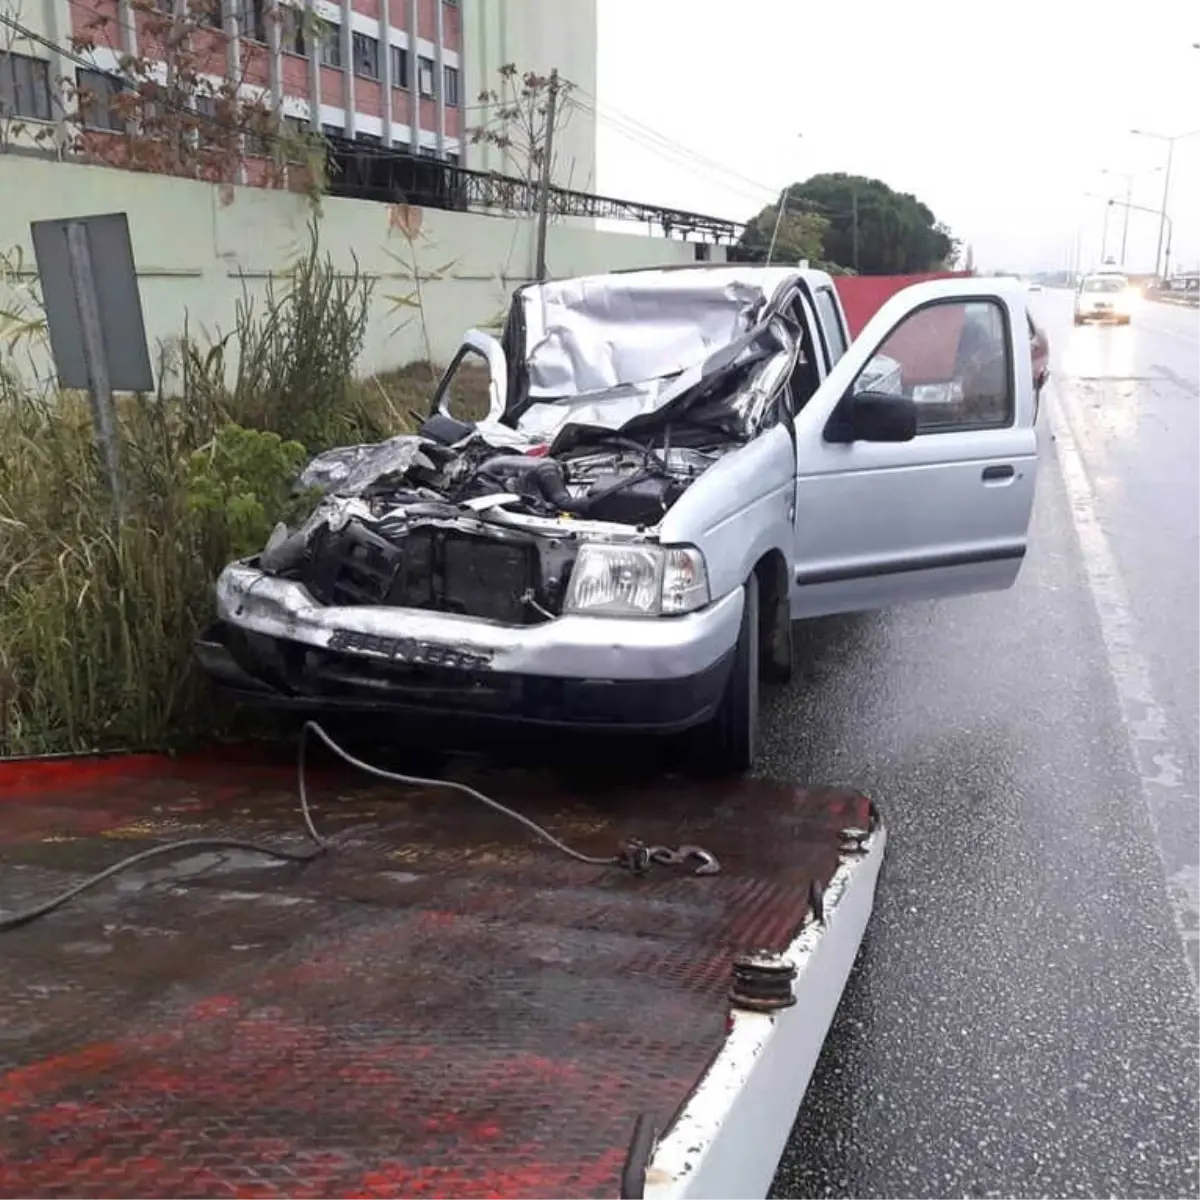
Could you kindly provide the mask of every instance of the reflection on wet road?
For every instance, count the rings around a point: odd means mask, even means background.
[[[1197,999],[1180,938],[1194,918],[1197,698],[1197,422],[1200,343],[1197,312],[1146,304],[1129,328],[1072,328],[1069,293],[1046,292],[1032,299],[1051,338],[1055,383],[1048,407],[1059,440],[1047,440],[1029,558],[1014,591],[800,626],[798,682],[768,703],[766,774],[857,786],[876,797],[890,825],[889,854],[864,955],[847,991],[776,1182],[782,1196],[1171,1196],[1197,1193]]]

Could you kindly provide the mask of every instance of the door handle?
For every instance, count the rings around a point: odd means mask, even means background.
[[[981,475],[983,482],[997,482],[1014,478],[1015,470],[1011,464],[989,465],[983,469]]]

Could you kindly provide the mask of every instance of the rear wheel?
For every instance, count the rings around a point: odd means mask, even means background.
[[[752,574],[744,586],[743,613],[731,671],[720,704],[712,719],[693,732],[692,761],[707,774],[738,774],[750,769],[754,761],[757,738],[759,676],[759,588],[757,576]]]

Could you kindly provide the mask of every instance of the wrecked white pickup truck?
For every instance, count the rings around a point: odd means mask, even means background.
[[[891,297],[852,343],[831,277],[808,269],[710,265],[559,280],[517,290],[501,342],[471,331],[436,391],[429,419],[417,434],[321,455],[299,481],[324,493],[311,517],[296,530],[279,529],[259,557],[230,564],[217,582],[218,622],[196,645],[209,675],[245,699],[306,709],[383,711],[586,729],[690,734],[694,760],[720,772],[747,769],[754,759],[760,677],[781,682],[791,674],[794,619],[1011,586],[1024,556],[1036,474],[1035,403],[1024,294],[1014,281],[960,278],[916,284]],[[488,373],[489,411],[483,420],[463,421],[452,402],[459,373],[483,365]]]

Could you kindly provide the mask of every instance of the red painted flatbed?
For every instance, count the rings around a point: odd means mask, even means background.
[[[515,824],[451,792],[372,785],[328,769],[311,786],[318,824],[329,834],[354,827],[343,848],[306,865],[272,863],[240,852],[181,852],[118,875],[47,918],[0,935],[0,1196],[568,1196],[764,1194],[869,914],[884,836],[868,801],[854,793],[745,782],[717,786],[678,782],[581,792],[546,774],[506,771],[474,781],[584,852],[606,855],[631,836],[652,844],[698,843],[719,857],[720,874],[698,877],[682,866],[654,866],[643,875],[571,861]],[[0,915],[29,907],[142,847],[180,837],[235,836],[303,849],[293,774],[249,761],[136,759],[61,766],[0,766]],[[796,1006],[768,1014],[730,1009],[731,963],[741,951],[778,950],[797,968]],[[660,1137],[627,1162],[636,1119],[645,1113]],[[842,829],[874,829],[859,853],[847,853]],[[809,913],[823,888],[824,924]]]

